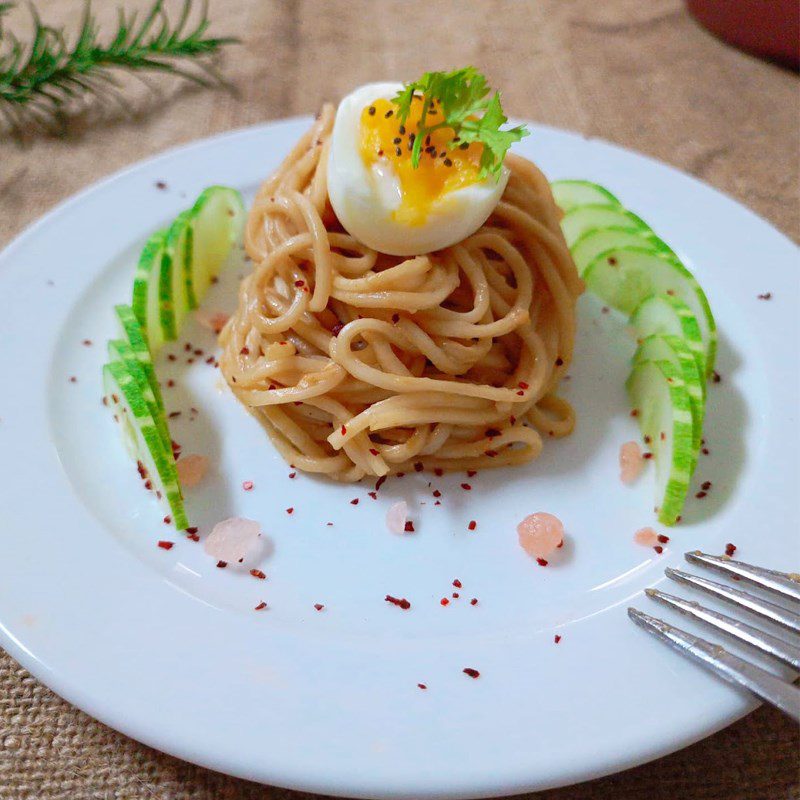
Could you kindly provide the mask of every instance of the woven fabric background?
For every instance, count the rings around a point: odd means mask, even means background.
[[[602,137],[671,163],[737,198],[800,241],[800,99],[797,75],[724,46],[694,23],[679,0],[374,0],[211,0],[214,31],[240,36],[243,44],[229,50],[224,68],[239,93],[200,91],[166,82],[160,100],[132,88],[134,118],[100,116],[91,108],[72,119],[63,138],[34,137],[21,147],[0,133],[0,247],[57,202],[112,171],[171,146],[220,131],[317,109],[324,99],[336,100],[355,85],[375,79],[412,77],[424,70],[476,63],[504,93],[504,103],[513,115]],[[0,651],[0,800],[307,800],[312,796],[247,783],[175,760],[121,736],[62,701]],[[764,708],[714,736],[657,762],[587,784],[528,796],[528,800],[787,800],[800,798],[800,739],[797,728],[775,712]],[[49,23],[77,23],[81,0],[38,0],[39,11]],[[104,26],[112,23],[117,0],[95,0],[94,9]],[[11,27],[23,34],[27,15],[19,8],[10,17]],[[125,6],[144,6],[142,0],[128,0]]]

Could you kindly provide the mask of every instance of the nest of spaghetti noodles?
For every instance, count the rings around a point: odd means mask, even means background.
[[[244,243],[254,268],[241,282],[238,307],[219,336],[224,349],[219,366],[233,393],[262,423],[279,452],[294,467],[345,481],[415,469],[454,471],[522,464],[539,456],[543,438],[569,435],[575,423],[572,407],[555,393],[571,361],[575,331],[575,302],[583,288],[559,227],[560,214],[544,176],[531,162],[511,154],[505,160],[511,174],[503,196],[487,222],[471,236],[450,248],[410,258],[390,256],[367,248],[341,228],[328,203],[326,172],[334,109],[327,105],[278,170],[263,184],[249,214]]]

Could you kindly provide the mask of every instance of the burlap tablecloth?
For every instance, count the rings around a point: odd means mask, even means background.
[[[678,0],[498,0],[484,2],[325,0],[217,0],[211,4],[216,31],[240,36],[244,44],[229,51],[224,67],[239,95],[165,87],[165,100],[157,104],[140,97],[138,118],[98,120],[86,113],[70,124],[66,138],[37,137],[23,149],[0,137],[0,247],[59,200],[108,173],[172,145],[239,126],[316,110],[323,100],[336,99],[359,83],[382,78],[410,78],[426,69],[476,63],[504,93],[505,105],[513,114],[611,140],[669,162],[743,201],[798,241],[800,234],[798,191],[798,89],[796,75],[726,47],[695,25]],[[70,707],[0,652],[0,797],[4,800],[72,800],[118,798],[196,800],[310,797],[232,779],[173,759],[127,739]],[[717,735],[658,762],[590,783],[536,795],[537,800],[627,799],[672,800],[781,800],[800,797],[800,740],[796,727],[770,709],[762,709]],[[80,0],[39,0],[39,10],[51,22],[76,22]],[[100,20],[109,22],[117,1],[94,0]],[[25,19],[16,11],[13,24]]]

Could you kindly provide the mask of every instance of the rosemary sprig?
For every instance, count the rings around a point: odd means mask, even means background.
[[[111,97],[124,106],[124,100],[119,93],[118,73],[160,72],[180,76],[203,87],[225,83],[214,64],[214,58],[224,45],[239,41],[230,37],[207,37],[206,32],[210,24],[207,13],[207,3],[203,0],[195,23],[189,24],[197,3],[193,0],[184,0],[181,12],[173,25],[163,6],[163,0],[156,0],[148,12],[138,21],[136,12],[129,14],[119,8],[116,33],[105,43],[101,42],[99,29],[87,0],[78,33],[73,44],[69,45],[64,31],[43,23],[35,8],[31,8],[34,30],[31,42],[25,45],[12,33],[3,31],[2,18],[15,4],[0,1],[0,110],[13,129],[19,131],[32,119],[47,127],[53,127],[62,122],[67,104],[90,96],[102,101]],[[181,62],[192,62],[193,68],[185,69]]]

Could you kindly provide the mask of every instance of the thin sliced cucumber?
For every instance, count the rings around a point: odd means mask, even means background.
[[[696,360],[681,337],[667,334],[654,334],[642,340],[633,358],[633,365],[646,361],[669,361],[678,368],[683,378],[691,404],[693,439],[693,452],[692,473],[695,469],[702,441],[702,429],[705,411],[705,378],[698,369]]]
[[[104,391],[106,402],[120,426],[127,449],[145,468],[153,489],[164,503],[177,529],[183,530],[188,527],[180,486],[174,464],[166,454],[161,436],[137,381],[123,363],[117,361],[104,365],[103,370]]]
[[[641,302],[630,317],[630,324],[637,333],[639,340],[654,334],[669,334],[681,337],[694,357],[701,376],[706,376],[706,362],[705,349],[698,322],[688,305],[677,297],[664,294],[650,296]]]
[[[673,525],[680,517],[689,488],[693,464],[693,427],[690,399],[678,368],[668,360],[642,361],[634,366],[626,386],[642,432],[649,440],[656,464],[656,496],[658,520],[665,525]]]
[[[624,208],[597,204],[590,204],[576,207],[566,213],[561,222],[562,228],[567,244],[571,247],[583,233],[591,229],[610,227],[619,227],[631,231],[650,231],[649,226],[636,215]]]
[[[235,189],[219,186],[212,186],[203,191],[189,212],[189,230],[187,234],[187,248],[190,253],[188,261],[190,268],[186,273],[186,292],[188,307],[197,308],[209,286],[228,256],[234,243],[240,240],[245,220],[245,210],[241,195]]]
[[[167,341],[173,341],[177,338],[183,321],[189,310],[186,285],[186,279],[189,269],[186,246],[187,240],[187,231],[190,225],[191,211],[185,211],[178,215],[166,233],[162,252],[159,279],[159,312],[163,338]]]
[[[165,339],[161,318],[161,283],[160,278],[162,258],[166,239],[166,231],[159,231],[151,236],[145,244],[140,256],[134,276],[132,299],[132,308],[146,336],[146,340],[153,355],[157,353]]]
[[[108,342],[107,347],[109,358],[112,362],[117,361],[121,362],[136,381],[139,389],[146,402],[161,437],[163,445],[169,457],[172,458],[171,438],[164,411],[156,399],[143,367],[127,340],[115,339]]]
[[[674,256],[673,250],[650,230],[632,230],[617,226],[590,229],[582,234],[573,244],[571,248],[573,259],[580,274],[584,272],[590,263],[600,254],[610,249],[618,247],[636,247],[648,249]]]
[[[131,308],[125,305],[117,305],[114,309],[122,339],[127,341],[141,365],[162,414],[164,414],[164,404],[160,386],[156,376],[152,357],[147,340],[137,318]]]
[[[697,281],[676,257],[641,247],[615,247],[597,256],[586,268],[583,274],[587,287],[611,306],[625,313],[630,313],[647,297],[654,294],[666,294],[680,298],[688,305],[697,320],[705,347],[706,375],[710,374],[714,366],[716,350],[716,324],[705,294]]]
[[[577,206],[590,204],[614,206],[621,206],[619,200],[605,188],[597,184],[584,180],[560,180],[552,183],[551,188],[557,205],[566,213]]]

